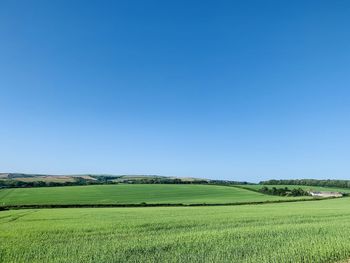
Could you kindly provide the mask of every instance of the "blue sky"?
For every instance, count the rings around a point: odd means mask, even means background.
[[[134,174],[152,174],[255,181],[273,178],[349,178],[350,172],[350,47],[350,1],[14,1],[4,0],[0,5],[0,171],[62,174],[83,173]]]

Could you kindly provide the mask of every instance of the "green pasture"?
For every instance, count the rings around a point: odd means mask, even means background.
[[[103,263],[118,262],[260,262],[264,263],[279,262],[308,262],[312,263],[327,262],[336,262],[350,258],[350,198],[343,198],[311,202],[282,203],[274,204],[234,206],[204,207],[93,208],[18,210],[0,212],[0,262],[43,262],[82,262],[86,263],[99,262]]]
[[[209,185],[161,184],[119,184],[117,185],[103,185],[81,186],[50,187],[30,188],[20,188],[4,189],[0,190],[0,206],[9,205],[31,205],[54,204],[138,204],[143,202],[152,204],[179,203],[187,204],[206,203],[210,204],[217,203],[251,202],[264,201],[287,200],[288,198],[284,197],[272,196],[262,194],[247,190],[233,187]],[[290,199],[297,199],[292,197]]]

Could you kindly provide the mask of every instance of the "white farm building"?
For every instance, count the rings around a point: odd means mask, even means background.
[[[309,192],[311,196],[318,197],[342,197],[343,195],[342,193],[338,192],[333,192],[317,191],[311,191]]]

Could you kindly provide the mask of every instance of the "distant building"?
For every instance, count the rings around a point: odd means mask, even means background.
[[[343,195],[342,193],[338,192],[333,192],[317,191],[309,191],[309,193],[311,196],[318,197],[342,197]]]

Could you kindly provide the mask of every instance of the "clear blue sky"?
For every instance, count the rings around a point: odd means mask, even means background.
[[[0,6],[0,171],[62,174],[73,173],[152,174],[255,181],[272,178],[350,178],[350,1],[122,1],[24,1],[3,0]]]

